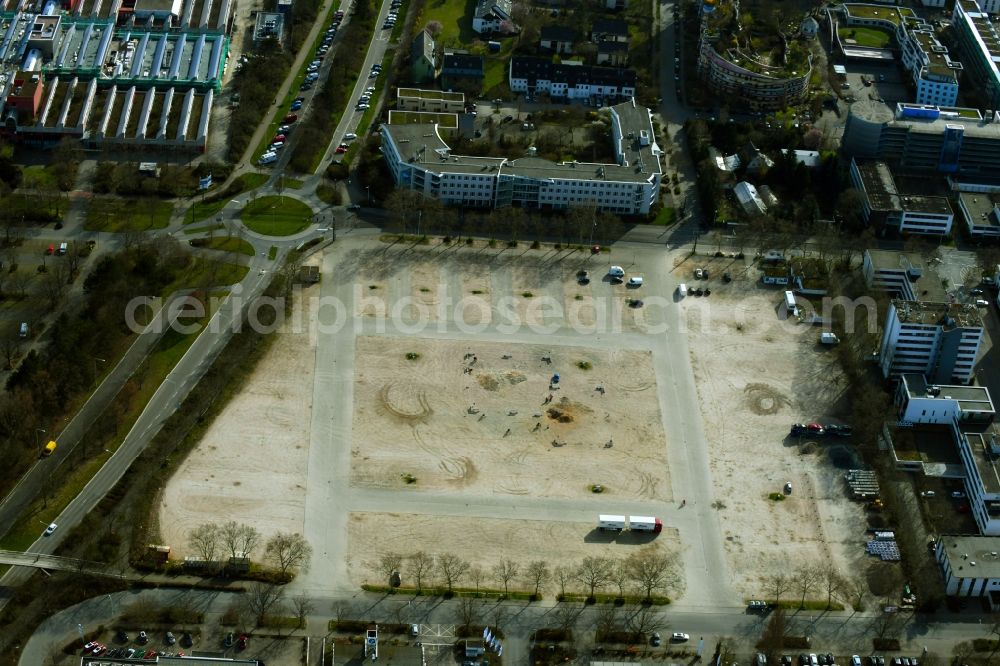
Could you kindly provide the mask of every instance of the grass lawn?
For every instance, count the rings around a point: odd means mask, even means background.
[[[429,20],[439,21],[442,25],[442,30],[436,42],[446,46],[459,47],[470,44],[481,37],[471,29],[471,18],[476,4],[476,0],[427,0],[422,13],[415,25],[422,26]]]
[[[48,498],[35,501],[0,542],[0,548],[25,551],[40,536],[45,526],[53,521],[80,492],[111,455],[107,450],[116,451],[156,389],[160,386],[166,376],[188,349],[197,337],[198,332],[185,335],[171,329],[165,333],[141,368],[141,381],[136,382],[139,388],[128,398],[117,398],[116,402],[123,399],[128,400],[127,409],[120,419],[121,426],[115,439],[98,446],[93,446],[84,462],[78,464],[72,473],[59,488],[47,488]],[[209,316],[200,321],[207,323]],[[135,387],[127,387],[122,390],[130,390]],[[84,446],[82,442],[77,446]]]
[[[281,181],[282,185],[287,188],[296,190],[301,189],[304,185],[304,181],[299,179],[291,178],[283,178]]]
[[[226,225],[220,224],[212,224],[214,225],[209,225],[197,227],[186,227],[183,232],[185,234],[196,234],[205,232],[209,232],[220,229],[224,229]]]
[[[259,187],[266,183],[269,177],[268,175],[249,172],[237,177],[225,191],[221,191],[210,194],[204,199],[198,198],[193,202],[183,223],[187,224],[213,217],[234,197],[242,193]]]
[[[650,223],[654,225],[665,226],[672,225],[676,219],[676,209],[671,207],[664,206],[660,208],[655,218]]]
[[[268,251],[268,259],[274,261],[276,258],[278,250],[277,246],[271,245]]]
[[[186,273],[168,286],[163,293],[168,294],[179,289],[201,288],[205,287],[209,288],[234,284],[241,281],[249,271],[248,267],[227,263],[222,263],[217,259],[204,259],[200,257],[194,257]]]
[[[324,181],[316,187],[316,196],[325,203],[332,205],[340,205],[342,202],[339,189],[335,183]]]
[[[205,244],[199,247],[227,252],[237,252],[249,256],[254,256],[254,250],[252,245],[244,239],[233,237],[220,236],[208,239],[205,239]]]
[[[270,196],[258,198],[245,207],[241,213],[241,218],[245,226],[257,233],[270,236],[288,236],[302,231],[310,224],[310,220],[313,214],[311,208],[298,200],[287,197]]]
[[[841,40],[852,39],[856,41],[858,46],[874,48],[886,48],[889,44],[892,36],[886,31],[876,27],[856,26],[851,27],[843,27],[838,30]]]
[[[31,189],[43,189],[47,187],[58,190],[55,178],[49,169],[41,165],[31,165],[23,168],[22,173],[22,186]]]
[[[175,205],[173,201],[154,199],[130,199],[114,197],[94,197],[88,207],[85,222],[85,228],[90,231],[120,232],[131,231],[141,231],[165,228],[168,224]]]

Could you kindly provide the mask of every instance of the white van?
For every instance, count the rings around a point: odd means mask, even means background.
[[[642,276],[634,276],[629,278],[627,282],[627,286],[633,288],[637,288],[642,286],[644,281]]]
[[[687,294],[687,287],[685,283],[680,283],[677,288],[677,292],[680,297],[685,297]]]
[[[64,255],[67,253],[68,249],[68,243],[64,242],[61,242],[58,248],[57,254],[60,255]]]
[[[265,152],[258,161],[258,164],[263,165],[274,164],[277,160],[277,153],[273,151]]]
[[[625,276],[625,272],[622,267],[612,265],[608,271],[608,275],[613,278],[622,278]]]
[[[18,334],[20,338],[27,338],[29,333],[29,327],[27,322],[22,322],[20,325]]]

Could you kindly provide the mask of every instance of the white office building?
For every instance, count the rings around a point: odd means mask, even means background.
[[[896,33],[897,40],[900,45],[901,60],[904,67],[910,74],[916,89],[916,104],[942,106],[952,106],[956,103],[959,87],[959,80],[963,67],[961,63],[950,58],[948,50],[937,38],[932,26],[918,19],[900,20]]]
[[[879,353],[879,364],[885,378],[898,377],[903,374],[923,374],[934,384],[968,384],[972,379],[977,356],[983,337],[983,326],[980,313],[974,305],[917,301],[893,300],[890,305],[885,321]]]
[[[924,283],[917,283],[924,276],[925,264],[919,253],[907,253],[893,250],[867,249],[863,257],[863,273],[867,286],[873,289],[887,292],[904,301],[916,300]]]
[[[611,213],[627,215],[647,214],[658,200],[662,175],[660,161],[662,151],[655,141],[649,108],[638,106],[633,100],[611,107],[612,140],[617,162],[606,164],[571,162],[553,162],[530,153],[525,156],[509,158],[479,157],[454,155],[435,124],[383,124],[381,128],[383,154],[397,186],[416,190],[447,205],[493,208],[516,206],[535,209],[559,210],[574,205],[593,204]]]
[[[884,162],[858,162],[852,158],[850,176],[853,184],[862,196],[862,211],[865,221],[870,224],[891,229],[900,234],[911,234],[948,236],[955,216],[947,197],[917,193],[901,193],[898,189],[889,166]]]

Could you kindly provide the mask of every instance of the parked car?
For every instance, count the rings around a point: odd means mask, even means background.
[[[351,132],[344,134],[344,139],[347,140],[353,140],[357,138],[356,134],[352,132]]]
[[[284,124],[296,122],[298,120],[298,116],[293,113],[289,113],[282,119],[282,123]]]
[[[695,268],[694,271],[694,277],[697,279],[702,279],[704,274],[704,272],[702,268]]]
[[[651,636],[650,643],[653,647],[657,647],[661,645],[661,637],[658,632],[654,632]]]
[[[637,288],[643,286],[643,277],[639,276],[634,276],[629,278],[627,282],[627,286],[631,288]]]
[[[236,645],[237,649],[241,650],[245,650],[247,648],[249,640],[249,636],[246,634],[241,634],[237,640]]]
[[[608,276],[614,278],[622,278],[626,275],[624,269],[620,266],[613,265],[609,268],[608,272]]]
[[[346,149],[342,146],[338,146],[335,150],[336,155],[337,154],[341,154],[346,153]]]
[[[690,638],[688,634],[680,632],[673,632],[671,635],[671,642],[687,642]]]
[[[137,642],[141,644],[145,644],[148,640],[148,634],[144,631],[139,631],[137,638]]]
[[[224,647],[228,648],[233,646],[235,642],[235,636],[233,632],[228,632],[223,641]]]
[[[294,101],[290,106],[290,111],[297,111],[301,109],[303,105],[303,102],[299,101]]]
[[[176,642],[176,638],[171,631],[167,631],[165,637],[165,641],[168,645],[172,645]]]

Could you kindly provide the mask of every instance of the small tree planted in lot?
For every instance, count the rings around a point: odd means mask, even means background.
[[[293,533],[283,533],[279,532],[269,539],[265,548],[265,552],[278,569],[283,577],[287,577],[290,571],[297,569],[304,570],[308,568],[312,552],[312,548],[301,534]]]

